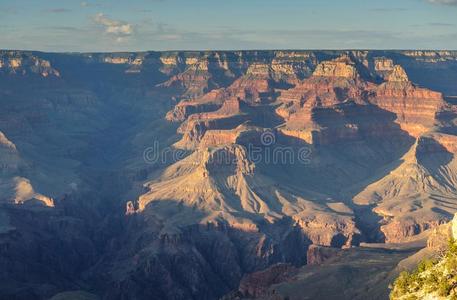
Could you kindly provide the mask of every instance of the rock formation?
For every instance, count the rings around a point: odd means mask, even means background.
[[[354,202],[362,205],[376,204],[374,211],[383,216],[385,223],[381,228],[385,235],[387,241],[398,242],[409,236],[415,235],[449,221],[446,212],[453,213],[455,208],[453,204],[441,206],[443,200],[454,195],[455,178],[454,153],[450,152],[438,142],[433,135],[429,137],[420,137],[409,151],[401,159],[401,164],[381,179],[369,185],[354,198]],[[436,211],[442,211],[441,215]]]
[[[340,77],[352,79],[356,79],[358,77],[358,73],[356,69],[355,65],[351,59],[347,56],[343,56],[331,61],[325,61],[318,65],[313,73],[313,76],[320,77]]]
[[[451,299],[455,297],[456,293],[454,288],[455,280],[457,275],[454,267],[457,259],[457,252],[456,243],[454,239],[454,227],[456,227],[457,217],[454,217],[454,220],[449,224],[441,226],[440,230],[435,230],[431,235],[432,241],[429,240],[427,248],[422,250],[418,254],[429,249],[428,257],[420,262],[411,273],[404,270],[398,277],[392,285],[392,289],[390,295],[391,299],[409,299],[413,298],[430,299]],[[446,247],[442,247],[442,241],[437,248],[436,242],[439,236],[441,240],[447,240]]]
[[[404,247],[395,245],[430,234],[436,238],[457,209],[457,183],[455,109],[451,95],[457,94],[455,86],[457,53],[450,51],[220,51],[58,54],[0,50],[0,271],[0,298],[43,299],[71,294],[110,299],[217,299],[225,295],[271,297],[287,295],[289,285],[312,297],[339,295],[345,299],[365,297],[377,282],[386,286],[386,274],[410,252],[358,247],[374,243],[380,247]],[[354,293],[334,292],[324,285],[327,281],[339,288],[349,281]],[[430,236],[429,247],[439,247],[443,242]],[[373,271],[372,282],[364,275]]]
[[[255,298],[260,297],[264,295],[268,288],[274,284],[283,282],[292,277],[298,272],[298,269],[290,265],[284,264],[278,264],[272,266],[266,270],[250,274],[244,277],[240,283],[239,292],[242,296],[246,298],[251,297]]]
[[[401,66],[397,65],[395,65],[392,69],[391,73],[390,74],[387,78],[387,81],[392,82],[409,82],[408,76],[407,75],[405,71]]]
[[[12,51],[0,51],[0,74],[5,73],[22,75],[31,74],[36,74],[43,77],[59,77],[60,75],[59,71],[53,68],[48,60],[43,59],[36,56],[31,53],[23,53]]]

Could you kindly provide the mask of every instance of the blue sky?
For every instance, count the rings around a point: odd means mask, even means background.
[[[152,50],[255,49],[453,49],[457,49],[457,0],[390,0],[378,1],[356,0],[291,0],[287,1],[259,0],[141,0],[119,1],[91,0],[0,0],[0,49],[24,49],[50,51],[127,51]]]

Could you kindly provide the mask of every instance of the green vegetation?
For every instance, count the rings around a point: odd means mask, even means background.
[[[405,300],[422,299],[426,295],[432,295],[442,297],[448,299],[457,299],[457,243],[452,239],[449,243],[449,248],[443,256],[439,259],[432,260],[428,259],[421,262],[413,272],[403,271],[395,281],[390,295],[390,299],[395,300],[400,299]]]

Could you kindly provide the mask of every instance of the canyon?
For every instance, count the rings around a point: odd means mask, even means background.
[[[319,299],[387,299],[389,284],[401,270],[442,244],[437,231],[446,231],[457,209],[457,101],[457,51],[319,51],[186,51],[119,53],[54,53],[0,50],[0,299],[201,299]]]

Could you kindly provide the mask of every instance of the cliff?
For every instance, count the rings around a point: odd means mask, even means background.
[[[12,51],[0,51],[0,74],[6,74],[27,75],[27,74],[31,75],[35,74],[44,77],[60,77],[60,72],[51,66],[50,61],[41,58],[30,53],[24,53]]]
[[[411,272],[403,271],[395,281],[390,295],[390,299],[409,299],[413,298],[426,299],[450,299],[454,298],[456,294],[455,287],[455,281],[457,276],[455,268],[457,261],[457,247],[455,243],[455,239],[457,236],[456,226],[457,222],[457,217],[454,217],[454,219],[448,227],[451,227],[450,234],[445,233],[443,238],[450,237],[454,240],[448,240],[448,248],[438,258],[423,260],[416,269]]]

